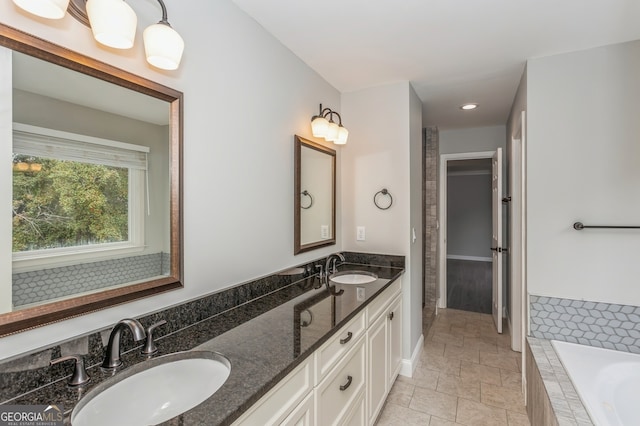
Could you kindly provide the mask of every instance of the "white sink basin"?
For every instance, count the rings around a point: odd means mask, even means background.
[[[370,283],[376,281],[379,277],[375,274],[370,272],[364,271],[344,271],[333,274],[329,277],[331,281],[340,284],[347,284],[358,285]]]
[[[92,389],[77,405],[72,412],[71,419],[72,426],[110,426],[117,425],[142,426],[155,425],[168,420],[200,404],[216,392],[228,378],[231,368],[229,360],[216,352],[194,351],[168,355],[142,362],[113,376]]]

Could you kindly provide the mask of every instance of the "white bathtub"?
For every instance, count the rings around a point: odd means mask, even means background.
[[[553,346],[567,372],[595,425],[602,426],[635,426],[640,425],[640,355],[588,346],[556,341],[552,341]]]

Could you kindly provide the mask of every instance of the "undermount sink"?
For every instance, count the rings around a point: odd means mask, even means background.
[[[379,277],[374,273],[363,271],[355,271],[344,271],[335,273],[330,276],[329,279],[334,282],[340,284],[347,284],[358,285],[370,283],[376,281]]]
[[[229,360],[220,354],[207,351],[194,351],[166,355],[139,363],[119,373],[103,382],[90,391],[75,407],[71,416],[72,426],[155,425],[168,420],[195,407],[210,397],[222,386],[229,376],[231,368]]]

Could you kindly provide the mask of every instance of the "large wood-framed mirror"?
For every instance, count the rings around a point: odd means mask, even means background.
[[[336,151],[325,146],[296,135],[294,145],[294,254],[305,252],[336,243],[335,219],[336,215]]]
[[[0,202],[12,202],[12,220],[1,215],[0,232],[0,265],[12,267],[0,274],[0,336],[48,324],[183,286],[182,199],[182,142],[183,94],[177,91],[4,25],[0,24],[0,134],[3,146],[0,155],[12,156],[12,170],[3,174],[11,183],[0,185]]]

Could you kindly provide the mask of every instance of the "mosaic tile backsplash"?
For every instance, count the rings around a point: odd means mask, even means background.
[[[13,292],[12,301],[14,306],[22,306],[32,303],[58,298],[124,283],[147,279],[155,276],[168,274],[169,254],[157,253],[145,255],[135,256],[123,258],[40,270],[13,274]]]
[[[530,335],[539,338],[563,341],[640,354],[640,306],[624,305],[530,295]]]

